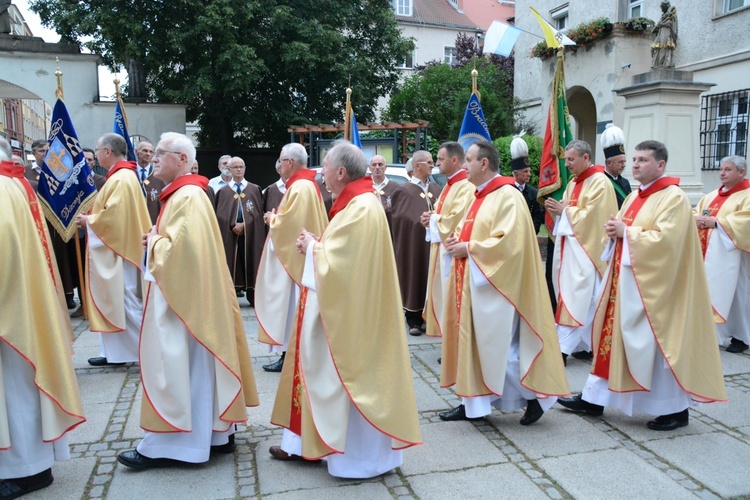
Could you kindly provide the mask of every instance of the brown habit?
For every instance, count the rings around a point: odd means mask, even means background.
[[[391,230],[401,293],[404,308],[409,311],[422,311],[424,307],[427,287],[430,245],[425,239],[426,229],[420,222],[420,217],[423,212],[433,209],[442,189],[437,183],[429,183],[427,192],[432,195],[431,199],[417,184],[407,183],[398,186],[394,191],[391,197]]]

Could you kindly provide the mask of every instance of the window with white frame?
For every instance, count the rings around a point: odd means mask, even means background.
[[[724,157],[732,155],[746,156],[748,139],[748,100],[750,96],[750,89],[705,96],[702,99],[700,140],[701,142],[702,170],[718,170],[720,161]]]
[[[722,13],[728,13],[735,10],[743,7],[750,6],[750,0],[722,0],[723,5],[722,6]]]
[[[569,23],[569,11],[568,4],[565,4],[549,12],[552,20],[552,25],[555,29],[559,31],[564,31],[568,29]]]
[[[394,9],[397,16],[402,16],[411,17],[413,14],[413,0],[393,0]]]
[[[412,50],[397,66],[397,68],[404,69],[412,69],[414,66],[414,53]]]
[[[449,65],[453,66],[456,62],[457,54],[457,48],[455,47],[446,46],[444,49],[444,62]]]
[[[628,18],[642,17],[643,13],[643,9],[642,8],[643,4],[643,0],[629,0],[628,11]]]

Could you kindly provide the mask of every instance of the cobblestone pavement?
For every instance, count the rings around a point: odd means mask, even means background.
[[[240,498],[497,498],[711,498],[750,495],[750,355],[721,352],[730,403],[691,408],[690,425],[673,432],[661,433],[648,430],[644,424],[653,417],[639,413],[631,418],[616,410],[605,410],[604,417],[578,416],[555,406],[536,424],[524,428],[518,423],[523,411],[498,412],[479,422],[441,422],[437,414],[459,403],[452,390],[439,388],[440,340],[409,336],[413,377],[425,445],[404,451],[404,465],[391,473],[369,480],[339,480],[328,475],[324,464],[289,463],[272,460],[267,447],[280,442],[281,430],[269,423],[279,375],[264,372],[259,366],[276,360],[258,340],[254,310],[245,304],[242,309],[262,406],[248,409],[248,425],[238,427],[236,454],[213,456],[207,464],[135,472],[117,463],[116,454],[136,446],[142,436],[139,419],[141,397],[138,366],[93,368],[85,360],[99,354],[98,338],[89,332],[86,320],[73,319],[76,335],[74,360],[88,422],[70,434],[71,460],[54,464],[54,485],[25,498],[140,498],[196,498],[217,499]],[[580,390],[587,375],[589,364],[570,358],[567,371],[572,391]]]

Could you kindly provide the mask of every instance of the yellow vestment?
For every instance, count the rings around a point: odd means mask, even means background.
[[[165,382],[172,367],[164,365],[158,352],[146,347],[165,344],[160,335],[158,319],[150,320],[150,304],[158,290],[193,338],[212,354],[215,360],[216,381],[214,411],[214,430],[226,430],[227,423],[244,422],[247,418],[245,407],[259,405],[251,361],[239,307],[230,274],[225,261],[218,225],[209,198],[199,185],[186,185],[173,193],[162,208],[156,234],[149,242],[147,267],[156,281],[149,284],[147,298],[145,302],[140,354],[142,384],[144,391],[141,413],[141,427],[152,432],[190,431],[190,400],[175,400],[173,393],[189,394],[189,380],[175,380],[174,384],[185,384],[179,388]],[[184,346],[167,346],[161,348],[184,349]]]

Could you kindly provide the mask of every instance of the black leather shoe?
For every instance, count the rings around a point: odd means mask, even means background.
[[[245,292],[243,290],[239,289],[237,289],[236,292],[236,296],[239,298],[245,297]]]
[[[234,434],[231,434],[227,443],[222,445],[215,445],[210,447],[210,453],[227,454],[233,454],[236,448]]]
[[[97,357],[93,358],[89,358],[88,363],[93,366],[117,366],[124,365],[124,362],[119,363],[109,362],[106,357]]]
[[[689,417],[688,408],[680,412],[672,414],[660,416],[653,420],[647,423],[647,427],[652,430],[661,431],[670,431],[678,428],[687,426],[689,422]]]
[[[439,413],[440,419],[444,421],[463,421],[461,420],[476,421],[483,420],[483,417],[470,418],[466,416],[465,409],[464,405],[462,404],[452,410],[445,412]]]
[[[577,359],[582,360],[593,360],[593,355],[591,351],[576,351],[578,352],[574,352],[570,355]]]
[[[520,421],[520,424],[526,426],[533,424],[537,421],[543,416],[544,412],[539,403],[535,398],[534,400],[528,400],[527,408],[524,415]]]
[[[439,365],[440,364],[441,364],[442,359],[440,356],[437,361]]]
[[[76,309],[77,305],[73,297],[66,297],[66,304],[68,309],[73,310],[71,309]]]
[[[577,413],[583,413],[595,416],[601,416],[603,413],[603,406],[593,404],[583,400],[581,394],[579,394],[570,398],[560,398],[556,401],[567,409]]]
[[[286,352],[283,352],[279,359],[275,362],[267,365],[262,365],[263,370],[270,372],[281,372],[283,368],[285,356]]]
[[[562,358],[564,366],[566,367],[567,365],[567,359],[568,355],[564,353],[560,353],[562,354]]]
[[[742,341],[734,338],[731,339],[730,345],[726,349],[727,352],[732,353],[741,353],[747,350],[750,346]]]
[[[118,455],[118,461],[122,464],[136,470],[144,470],[152,468],[157,468],[172,467],[186,464],[185,462],[164,458],[150,458],[141,454],[135,449],[122,452]]]
[[[52,484],[53,479],[51,468],[31,476],[20,478],[0,480],[0,499],[5,500],[14,499],[31,492],[45,488]]]

